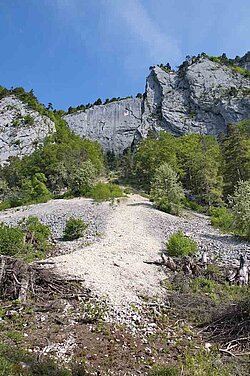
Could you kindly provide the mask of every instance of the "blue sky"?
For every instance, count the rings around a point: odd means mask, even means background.
[[[103,99],[120,96],[134,95],[144,91],[145,81],[150,65],[169,62],[174,67],[180,65],[187,55],[194,55],[204,51],[212,55],[219,55],[225,51],[229,57],[241,56],[250,49],[250,0],[244,0],[174,0],[0,0],[0,34],[1,46],[0,69],[0,84],[7,87],[23,86],[27,90],[32,89],[42,103],[52,102],[57,109],[95,101],[99,96]]]

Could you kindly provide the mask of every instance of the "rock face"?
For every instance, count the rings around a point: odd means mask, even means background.
[[[31,154],[41,144],[47,136],[55,131],[55,125],[48,117],[41,115],[36,111],[30,108],[25,104],[14,96],[8,96],[0,100],[0,164],[2,165],[6,163],[9,157],[16,156],[21,158],[25,155]]]
[[[198,133],[216,135],[227,131],[228,124],[237,122],[250,117],[250,97],[249,92],[250,84],[250,80],[242,75],[234,71],[229,67],[213,62],[207,58],[202,57],[193,62],[185,62],[177,72],[166,72],[161,68],[157,66],[153,68],[147,79],[146,88],[146,96],[144,102],[144,108],[142,119],[141,133],[144,137],[151,127],[157,131],[164,130],[176,135],[180,135],[192,133]]]
[[[153,67],[146,81],[146,90],[142,99],[129,99],[110,103],[106,105],[95,106],[90,109],[67,115],[64,118],[75,133],[99,141],[103,146],[105,150],[112,150],[116,153],[120,153],[139,139],[146,136],[151,128],[156,131],[165,130],[177,136],[192,133],[197,133],[217,135],[227,131],[228,124],[250,118],[250,79],[236,72],[230,67],[211,61],[205,55],[183,63],[177,72],[168,71],[157,66]],[[250,70],[248,53],[240,60],[239,64]]]
[[[248,51],[241,59],[240,57],[236,63],[238,65],[244,69],[250,71],[250,51]]]
[[[70,128],[77,134],[100,142],[105,150],[111,150],[116,153],[120,153],[126,148],[130,147],[136,135],[138,129],[142,122],[141,105],[141,99],[135,98],[136,99],[131,98],[114,102],[104,105],[95,106],[85,111],[80,111],[76,113],[70,114],[64,117]]]

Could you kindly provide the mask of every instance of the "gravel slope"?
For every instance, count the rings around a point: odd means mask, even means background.
[[[54,238],[57,239],[57,245],[60,250],[60,255],[53,258],[58,272],[63,275],[82,277],[85,281],[85,285],[100,297],[105,297],[116,312],[125,312],[131,304],[140,302],[139,296],[161,297],[162,293],[160,282],[165,276],[163,269],[154,265],[145,264],[144,261],[154,261],[158,259],[166,241],[172,233],[181,230],[195,239],[201,247],[206,247],[211,259],[217,258],[222,264],[237,265],[240,253],[245,253],[250,261],[250,244],[231,236],[222,234],[210,226],[208,218],[202,215],[189,213],[183,218],[173,216],[156,210],[148,200],[138,195],[131,195],[127,198],[120,199],[120,203],[113,205],[106,203],[98,204],[89,199],[54,200],[43,204],[33,205],[19,209],[13,209],[0,213],[0,221],[14,224],[25,216],[36,215],[45,223],[51,225]],[[72,242],[64,242],[60,240],[66,219],[71,216],[83,218],[89,225],[85,238]]]
[[[71,253],[52,259],[57,263],[58,272],[66,275],[83,277],[87,286],[99,295],[107,297],[114,308],[119,311],[128,308],[132,302],[139,302],[138,294],[153,297],[160,297],[162,292],[160,282],[165,276],[163,269],[154,265],[145,264],[144,261],[154,261],[159,259],[160,252],[164,249],[166,241],[172,233],[182,229],[188,235],[192,236],[198,243],[200,248],[206,246],[211,259],[217,258],[222,264],[237,264],[240,252],[246,252],[250,257],[249,244],[231,236],[221,234],[210,226],[209,219],[202,215],[193,215],[189,214],[189,218],[176,217],[156,210],[148,200],[138,195],[132,195],[128,198],[123,199],[113,209],[107,223],[105,232],[100,241]]]

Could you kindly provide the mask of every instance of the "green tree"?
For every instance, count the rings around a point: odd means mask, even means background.
[[[216,204],[220,204],[222,201],[223,185],[223,180],[221,172],[221,160],[222,162],[221,152],[219,144],[214,137],[195,134],[181,137],[177,141],[178,148],[177,155],[178,163],[181,179],[185,188],[191,191],[191,193],[197,196],[200,201],[202,201],[210,206]]]
[[[225,184],[225,195],[232,194],[237,184],[241,180],[246,180],[250,179],[250,120],[246,120],[234,125],[230,126],[228,135],[224,139],[222,143],[222,149],[224,161],[223,166],[223,173]]]
[[[82,166],[81,168],[74,171],[70,177],[70,180],[69,187],[72,193],[77,196],[82,195],[88,195],[91,191],[94,186],[95,181],[97,174],[97,172],[91,161],[87,160]]]
[[[148,188],[157,168],[163,163],[166,162],[175,170],[177,169],[176,148],[176,138],[170,134],[161,131],[157,139],[155,136],[148,138],[144,139],[139,145],[136,155],[135,160],[135,169],[138,177],[145,187]]]
[[[168,163],[164,163],[156,170],[151,186],[150,196],[158,208],[169,213],[174,214],[179,214],[181,208],[181,204],[184,194],[182,186],[178,179],[177,173],[174,171]]]
[[[232,209],[234,220],[234,228],[240,235],[245,236],[250,240],[250,180],[245,181],[240,181],[236,189],[232,198]]]

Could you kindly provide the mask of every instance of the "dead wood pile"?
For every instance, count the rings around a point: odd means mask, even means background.
[[[30,298],[48,299],[48,298],[57,294],[61,297],[69,298],[75,295],[84,295],[86,292],[83,287],[80,280],[66,280],[53,272],[53,269],[45,269],[43,263],[39,263],[28,264],[21,260],[13,257],[5,256],[0,256],[0,299],[5,300],[14,300],[18,299],[21,303],[25,303]]]

